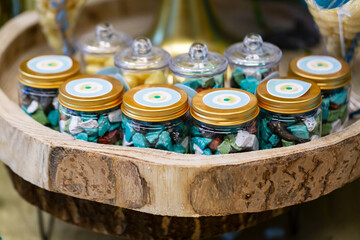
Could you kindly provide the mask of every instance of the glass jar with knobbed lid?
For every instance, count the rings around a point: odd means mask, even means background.
[[[225,52],[225,55],[229,62],[230,77],[230,86],[233,88],[239,88],[255,94],[256,88],[261,81],[279,76],[279,65],[282,55],[282,51],[276,46],[270,43],[264,42],[259,34],[251,33],[246,35],[243,42],[236,43],[227,48]]]
[[[278,147],[289,146],[314,140],[321,136],[322,117],[321,110],[321,104],[322,100],[320,88],[314,82],[307,80],[301,80],[290,77],[280,77],[261,82],[257,88],[256,93],[260,110],[259,136],[260,144],[260,149],[269,149]]]
[[[80,75],[80,76],[72,78],[63,83],[59,90],[59,99],[60,105],[59,109],[60,115],[59,126],[62,133],[68,134],[78,139],[91,142],[106,144],[122,145],[122,136],[121,123],[122,115],[120,106],[123,98],[123,85],[116,79],[108,76],[96,75]]]
[[[190,112],[193,118],[193,123],[191,129],[191,149],[193,153],[205,155],[236,153],[240,152],[257,150],[259,149],[258,134],[258,119],[259,109],[256,97],[252,94],[246,91],[237,89],[229,89],[222,88],[218,89],[212,89],[203,91],[197,94],[192,100]]]
[[[306,79],[314,81],[321,88],[322,98],[322,136],[339,131],[346,125],[349,114],[348,108],[351,88],[350,89],[351,75],[350,65],[342,59],[329,56],[315,55],[310,56],[303,56],[293,59],[290,63],[288,74],[302,79]]]
[[[41,55],[26,60],[21,63],[19,67],[19,73],[18,77],[19,81],[18,88],[19,104],[24,111],[35,120],[44,125],[52,128],[58,131],[58,120],[59,116],[58,107],[58,89],[65,80],[69,78],[80,74],[80,64],[74,59],[67,56],[55,55]]]
[[[122,107],[123,115],[123,119],[122,126],[124,134],[123,146],[131,146],[143,148],[152,148],[170,151],[180,153],[189,153],[189,139],[188,116],[187,112],[189,108],[188,97],[185,91],[174,86],[163,84],[152,84],[150,85],[142,85],[131,89],[124,94],[124,99]]]
[[[208,89],[216,88],[220,88],[224,87],[225,75],[227,68],[227,59],[219,53],[209,52],[207,46],[202,43],[194,43],[190,48],[189,53],[181,54],[176,56],[171,59],[170,64],[170,69],[174,76],[174,83],[180,83],[192,88],[198,92]]]
[[[81,37],[78,43],[78,46],[81,54],[81,58],[82,72],[86,74],[95,74],[100,70],[107,67],[114,67],[114,57],[115,53],[130,46],[132,42],[132,38],[125,33],[116,31],[111,24],[107,23],[101,23],[96,26],[95,32],[89,33]]]
[[[166,84],[167,82],[169,61],[170,61],[170,54],[161,48],[153,46],[151,42],[148,38],[142,37],[137,37],[133,42],[132,46],[128,48],[118,52],[115,56],[115,66],[119,69],[122,81],[126,90],[142,84]]]

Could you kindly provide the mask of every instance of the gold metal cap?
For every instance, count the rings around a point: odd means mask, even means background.
[[[351,79],[351,73],[350,66],[347,62],[342,59],[329,56],[321,55],[314,55],[312,56],[301,56],[294,59],[290,62],[288,74],[290,76],[295,76],[301,79],[307,79],[316,82],[318,86],[322,89],[333,89],[337,88],[342,87],[350,83]]]
[[[317,83],[307,80],[301,80],[297,78],[287,77],[278,77],[278,78],[266,80],[259,84],[256,90],[256,94],[258,101],[259,107],[272,112],[287,114],[291,114],[302,113],[310,111],[319,107],[322,101],[321,92],[320,88],[315,84]],[[282,86],[278,88],[284,88],[292,90],[294,89],[293,83],[289,81],[295,81],[306,82],[309,88],[306,91],[306,85],[301,92],[295,93],[300,96],[283,97],[275,96],[276,94],[269,92],[268,81],[278,81]],[[296,90],[301,90],[301,87]]]
[[[79,74],[80,74],[80,65],[78,61],[72,58],[67,56],[57,55],[42,55],[25,60],[21,63],[19,69],[19,73],[18,77],[20,82],[25,85],[30,87],[39,88],[50,89],[59,88],[62,83],[66,80]]]
[[[188,97],[185,91],[174,86],[163,84],[152,84],[148,85],[142,85],[131,89],[124,94],[124,100],[122,106],[122,110],[125,115],[131,118],[142,121],[153,122],[157,122],[166,121],[178,118],[185,114],[189,108]]]
[[[219,88],[217,89],[211,89],[200,92],[193,98],[190,113],[198,121],[217,126],[233,126],[248,122],[258,116],[259,110],[256,97],[252,94],[243,90],[228,88]]]
[[[100,111],[110,109],[120,105],[123,99],[123,85],[116,79],[108,76],[98,75],[79,75],[81,76],[74,77],[66,81],[60,86],[59,91],[59,102],[64,106],[72,110],[89,112],[96,111]]]

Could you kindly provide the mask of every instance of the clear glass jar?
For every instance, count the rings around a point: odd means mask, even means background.
[[[170,54],[161,48],[152,46],[151,42],[148,38],[142,37],[137,37],[133,42],[132,46],[124,50],[118,52],[115,56],[115,66],[119,69],[121,77],[124,79],[125,89],[129,89],[143,84],[166,84],[168,76],[168,67],[170,59]]]
[[[124,95],[124,101],[122,106],[123,116],[123,121],[122,126],[124,134],[123,146],[131,146],[145,148],[152,148],[170,151],[180,153],[189,153],[189,133],[187,112],[189,107],[187,94],[182,90],[176,87],[163,84],[154,84],[152,85],[144,85],[136,87],[128,91]]]
[[[270,43],[264,42],[259,34],[251,33],[246,35],[243,42],[237,43],[232,45],[225,50],[225,55],[229,62],[230,80],[230,86],[233,88],[239,88],[250,92],[251,93],[255,94],[256,88],[261,81],[279,76],[279,65],[282,55],[281,50],[276,46]]]
[[[80,38],[78,45],[80,50],[81,58],[82,72],[86,74],[95,74],[100,70],[107,67],[114,67],[114,57],[115,53],[130,46],[132,42],[132,38],[128,35],[122,32],[115,31],[111,24],[107,23],[101,23],[96,26],[95,32],[90,33],[85,35]]]
[[[260,108],[259,136],[260,149],[268,149],[294,145],[314,140],[320,137],[322,128],[321,93],[320,88],[313,82],[305,80],[294,79],[287,77],[268,80],[260,83],[257,89],[257,96]]]
[[[217,89],[205,90],[195,96],[192,101],[190,112],[193,118],[193,123],[190,131],[191,135],[191,151],[196,154],[207,155],[236,153],[255,150],[259,150],[258,131],[258,119],[259,109],[256,97],[252,94],[242,90],[236,89],[229,89],[221,88]]]
[[[59,109],[60,115],[60,119],[59,124],[60,128],[60,132],[70,135],[77,139],[91,142],[95,142],[103,144],[108,144],[121,145],[123,136],[121,127],[122,119],[122,114],[120,106],[122,102],[123,88],[122,84],[115,79],[107,76],[97,75],[81,75],[81,76],[70,79],[60,86],[59,99],[60,105]]]
[[[189,53],[179,55],[172,58],[170,62],[170,69],[174,76],[174,83],[180,83],[192,88],[193,89],[198,92],[209,89],[218,88],[224,87],[225,76],[225,72],[227,69],[227,59],[220,54],[213,52],[209,52],[207,46],[201,43],[194,43],[190,48]]]
[[[289,73],[290,76],[294,76],[314,81],[321,89],[323,101],[321,106],[322,108],[322,137],[341,130],[346,125],[349,113],[348,108],[351,88],[350,85],[351,78],[350,67],[348,63],[342,59],[329,56],[315,55],[310,56],[302,56],[294,59],[290,62]]]
[[[68,78],[79,74],[80,70],[80,65],[76,60],[66,56],[54,55],[42,55],[23,61],[20,66],[19,71],[18,98],[20,107],[31,117],[38,122],[55,130],[59,130],[58,123],[59,119],[58,104],[58,89],[62,82],[63,82]]]

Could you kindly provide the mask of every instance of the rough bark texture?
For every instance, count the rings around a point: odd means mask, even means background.
[[[44,127],[29,117],[18,107],[16,102],[17,68],[20,62],[27,57],[50,52],[45,43],[39,28],[37,14],[29,12],[17,17],[1,29],[0,34],[1,43],[0,50],[0,159],[13,171],[23,179],[45,190],[62,194],[79,199],[92,201],[96,204],[106,204],[156,215],[181,217],[222,216],[233,214],[259,212],[278,209],[312,200],[329,193],[360,176],[360,121],[354,123],[340,132],[308,143],[284,148],[218,156],[201,156],[178,154],[164,151],[116,146],[108,146],[77,140]],[[85,8],[79,29],[93,28],[94,24],[110,17],[101,15],[96,10],[111,6],[107,2],[99,8],[95,5]],[[122,20],[123,30],[137,31],[146,17],[140,15],[138,19]]]
[[[100,233],[119,236],[132,239],[202,239],[217,236],[229,232],[243,229],[279,215],[285,211],[282,209],[257,213],[252,213],[238,214],[220,217],[211,217],[189,218],[162,216],[148,214],[99,203],[92,201],[84,200],[44,190],[24,180],[8,169],[10,175],[15,188],[24,199],[59,219]]]

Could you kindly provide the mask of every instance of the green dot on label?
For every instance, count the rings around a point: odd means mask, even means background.
[[[292,87],[286,87],[286,90],[292,90]]]
[[[86,86],[85,89],[91,89],[91,86]]]
[[[318,66],[321,67],[324,65],[322,63],[318,63]]]
[[[159,99],[161,97],[157,95],[153,97],[156,99]]]
[[[230,99],[229,98],[225,98],[224,101],[230,101]]]

